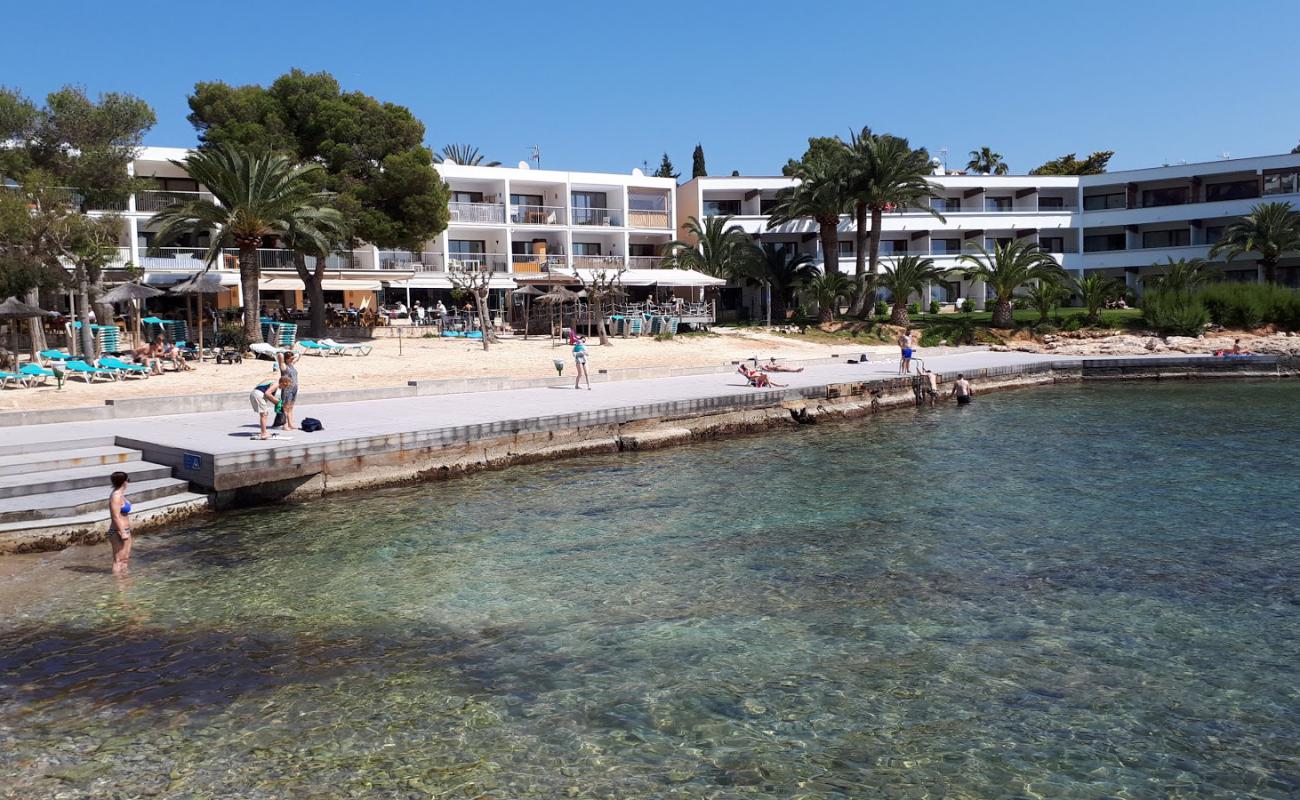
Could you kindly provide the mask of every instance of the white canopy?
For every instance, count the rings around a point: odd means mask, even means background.
[[[720,286],[727,284],[726,279],[714,278],[695,270],[671,269],[627,269],[620,274],[620,281],[623,286],[638,287],[655,285],[685,287],[697,287]],[[597,270],[580,268],[575,271],[582,280],[589,281]],[[613,270],[607,270],[605,275],[613,275]]]
[[[169,286],[194,277],[199,271],[178,271],[174,272],[156,271],[147,271],[143,277],[143,282],[150,285],[161,286]],[[205,274],[219,277],[220,285],[224,287],[239,286],[239,274],[234,272],[213,270]]]
[[[451,289],[455,288],[447,274],[429,273],[420,273],[408,280],[394,281],[387,281],[386,285],[390,288],[395,289],[407,288],[412,289]],[[515,289],[516,283],[506,274],[492,276],[489,283],[489,289]]]
[[[381,283],[376,280],[325,279],[321,281],[323,291],[378,291],[381,287]],[[259,290],[264,291],[300,291],[305,289],[302,280],[295,278],[263,278],[259,284]]]

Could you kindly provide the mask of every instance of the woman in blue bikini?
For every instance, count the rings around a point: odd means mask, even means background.
[[[129,481],[127,473],[118,471],[109,476],[113,487],[109,500],[110,525],[108,536],[112,549],[113,561],[112,571],[116,574],[126,572],[131,550],[131,529],[129,517],[132,507],[125,494]]]

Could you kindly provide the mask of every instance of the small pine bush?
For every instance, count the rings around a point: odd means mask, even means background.
[[[971,299],[967,299],[963,301],[961,309],[963,313],[971,313],[975,311],[975,305]]]
[[[1163,335],[1171,335],[1195,337],[1201,334],[1211,318],[1211,314],[1199,296],[1184,291],[1168,290],[1153,290],[1147,292],[1142,299],[1142,311],[1146,323]]]
[[[875,305],[875,315],[878,317],[885,317],[889,315],[890,311],[890,306],[885,300],[878,300]]]
[[[1207,286],[1198,291],[1197,296],[1208,312],[1212,322],[1225,327],[1249,329],[1269,324],[1288,330],[1300,330],[1300,291],[1270,284],[1242,284],[1222,283]]]
[[[913,302],[908,304],[907,308],[909,315],[916,315],[920,314],[921,307],[919,302]]]
[[[932,300],[929,306],[929,313],[933,315],[939,314],[941,310],[941,304],[936,300]]]

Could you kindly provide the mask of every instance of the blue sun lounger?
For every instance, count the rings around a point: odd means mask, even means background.
[[[43,367],[37,364],[30,363],[22,366],[19,371],[22,375],[26,376],[29,387],[33,382],[43,384],[49,377],[56,377],[56,373],[52,370]]]
[[[97,378],[112,381],[117,380],[117,375],[113,371],[92,366],[81,360],[69,360],[64,363],[65,368],[70,376],[80,376],[85,382],[90,383]]]
[[[27,377],[21,374],[5,372],[0,372],[0,390],[12,383],[20,388],[28,388],[29,384]]]
[[[304,348],[304,352],[322,356],[329,355],[341,355],[343,352],[341,348],[326,345],[313,340],[300,339],[296,343]]]
[[[76,357],[58,350],[45,350],[38,353],[42,358],[49,361],[61,362],[73,359]]]
[[[121,360],[114,357],[105,356],[100,358],[98,362],[98,367],[117,373],[119,377],[136,376],[145,378],[149,377],[150,371],[148,367],[143,365],[130,363]]]

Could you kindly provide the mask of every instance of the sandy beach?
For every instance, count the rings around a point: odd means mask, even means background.
[[[555,375],[553,359],[563,360],[566,376],[572,374],[573,366],[569,348],[544,339],[508,337],[485,353],[479,343],[453,339],[380,337],[369,341],[375,348],[368,356],[302,356],[298,366],[304,391],[397,386],[412,380],[475,377],[546,377]],[[612,339],[608,348],[589,341],[590,371],[651,367],[684,367],[718,365],[744,358],[806,359],[865,353],[881,357],[898,357],[894,346],[829,345],[803,341],[759,332],[726,330],[713,334],[682,336],[662,342],[649,337]],[[59,392],[51,379],[48,386],[0,391],[0,412],[9,411],[101,405],[106,399],[178,396],[248,390],[274,373],[270,361],[246,359],[241,365],[190,362],[197,368],[191,372],[167,372],[162,376],[88,384],[73,378]]]

